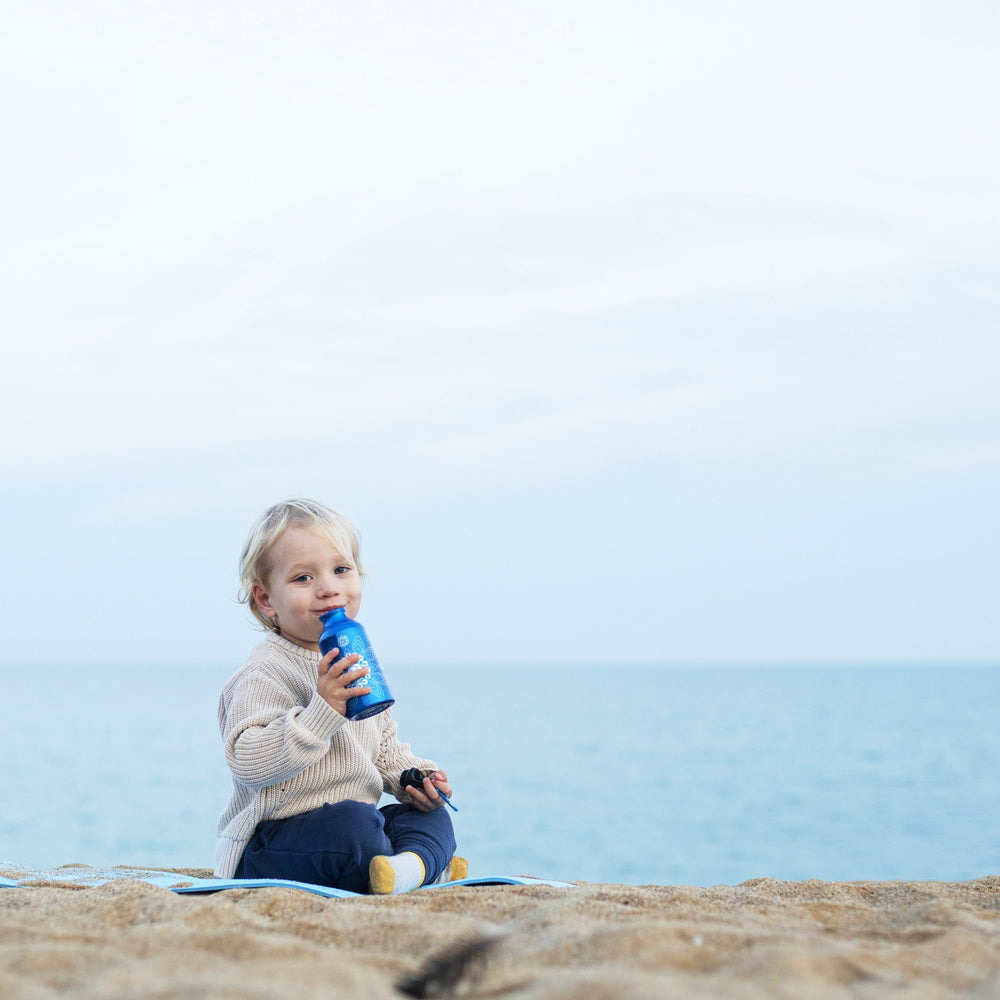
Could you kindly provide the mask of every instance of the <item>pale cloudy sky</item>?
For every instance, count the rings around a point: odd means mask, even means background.
[[[237,554],[252,517],[274,500],[299,493],[325,500],[357,521],[371,578],[361,615],[384,662],[944,662],[1000,659],[996,614],[1000,483],[1000,214],[998,10],[988,3],[509,3],[42,2],[8,7],[0,47],[0,259],[4,597],[9,625],[0,660],[240,661],[255,637],[235,598]]]

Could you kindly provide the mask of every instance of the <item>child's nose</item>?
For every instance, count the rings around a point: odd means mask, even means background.
[[[330,575],[320,578],[320,589],[323,594],[333,594],[337,593],[339,588],[338,579],[336,575]]]

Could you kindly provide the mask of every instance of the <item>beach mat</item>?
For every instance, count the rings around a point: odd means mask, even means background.
[[[320,885],[281,879],[225,879],[190,877],[170,871],[124,867],[99,868],[73,865],[51,869],[27,869],[17,880],[0,876],[0,887],[14,888],[63,885],[82,888],[99,886],[115,880],[126,879],[143,882],[169,889],[177,893],[212,893],[235,888],[257,888],[276,887],[297,889],[330,898],[360,898],[361,894]],[[464,879],[421,887],[418,891],[439,889],[458,886],[538,885],[562,888],[573,888],[570,883],[547,880],[524,876],[484,876]],[[16,866],[3,866],[9,871],[22,871]]]

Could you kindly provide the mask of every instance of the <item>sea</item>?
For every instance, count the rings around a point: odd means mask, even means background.
[[[523,875],[569,881],[708,886],[766,877],[784,880],[969,880],[1000,872],[1000,667],[994,666],[538,666],[424,666],[387,669],[400,737],[446,770],[453,784],[457,841],[473,875]],[[217,818],[226,801],[229,781],[216,724],[217,693],[236,664],[6,664],[0,666],[3,718],[0,734],[0,866],[47,868],[68,864],[211,868]]]

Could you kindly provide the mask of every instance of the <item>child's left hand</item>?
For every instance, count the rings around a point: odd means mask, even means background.
[[[446,774],[443,770],[438,770],[423,779],[422,788],[409,784],[406,789],[415,807],[422,812],[430,812],[445,805],[444,801],[437,793],[437,789],[450,798],[453,793]]]

